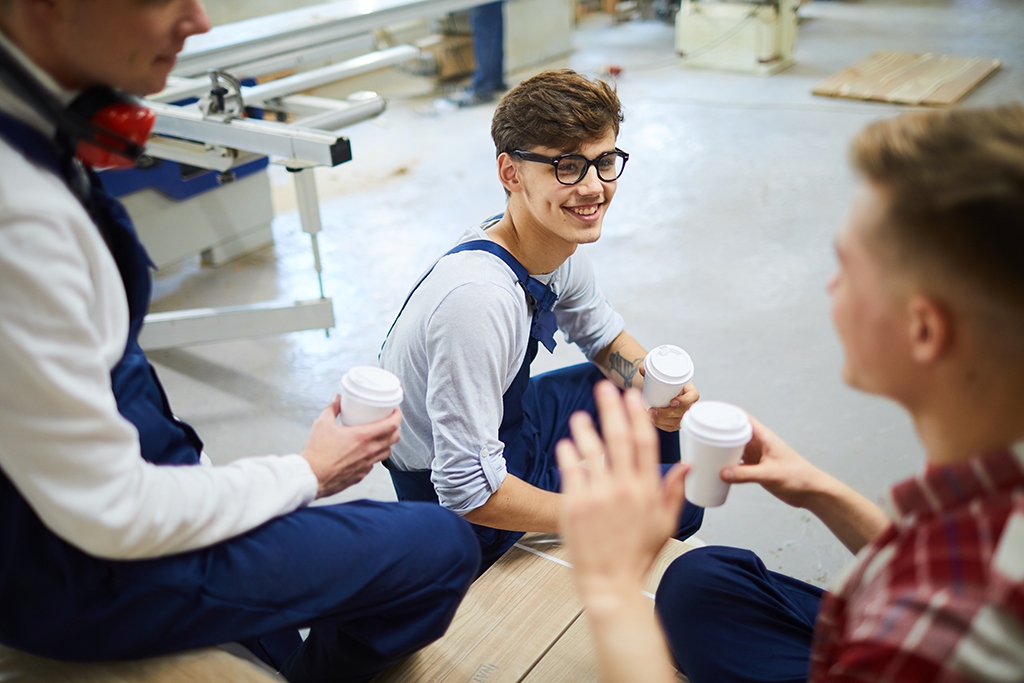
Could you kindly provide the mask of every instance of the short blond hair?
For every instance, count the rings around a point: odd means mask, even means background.
[[[881,243],[888,247],[903,266],[937,272],[973,289],[976,294],[1010,312],[1024,326],[1024,105],[1009,105],[996,108],[914,112],[872,124],[859,134],[852,145],[852,162],[857,171],[887,194],[889,218],[880,230]]]

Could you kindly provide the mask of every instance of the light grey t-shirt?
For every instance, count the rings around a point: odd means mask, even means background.
[[[400,442],[392,448],[391,463],[402,471],[429,471],[441,505],[462,515],[482,505],[506,477],[503,443],[497,438],[503,415],[502,396],[515,377],[525,358],[532,314],[524,293],[511,269],[498,257],[484,251],[467,251],[443,257],[410,298],[382,350],[381,366],[400,377],[405,394]],[[567,340],[578,345],[589,359],[608,346],[624,328],[623,318],[614,310],[597,285],[590,260],[579,250],[551,274],[533,276],[549,285],[558,296],[554,310],[558,324]],[[468,230],[458,242],[485,238],[486,225]]]

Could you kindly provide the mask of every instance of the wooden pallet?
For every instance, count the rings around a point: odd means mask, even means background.
[[[1001,66],[999,60],[887,51],[879,51],[853,66],[826,79],[813,88],[812,92],[816,95],[922,106],[949,106],[960,99]]]
[[[565,550],[551,534],[529,534],[511,549],[473,584],[444,637],[378,676],[373,683],[461,683],[470,681],[490,683],[581,683],[599,680],[594,647],[566,558]],[[649,578],[646,591],[653,594],[667,566],[677,557],[693,547],[671,539],[659,556]]]

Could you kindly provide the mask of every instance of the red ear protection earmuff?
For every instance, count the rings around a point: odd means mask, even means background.
[[[76,157],[87,166],[97,168],[123,168],[133,166],[143,152],[147,140],[155,123],[156,116],[153,111],[140,105],[135,99],[108,88],[93,88],[84,92],[68,107],[67,112],[80,117],[89,123],[89,135],[74,138]]]
[[[155,113],[141,105],[135,98],[110,88],[102,87],[90,88],[79,96],[66,108],[11,55],[0,46],[0,79],[41,115],[56,126],[58,142],[74,151],[81,162],[89,167],[108,168],[132,167],[144,151],[145,144],[156,120]]]

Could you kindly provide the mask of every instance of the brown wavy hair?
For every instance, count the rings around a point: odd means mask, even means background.
[[[608,84],[599,80],[591,80],[569,69],[548,70],[524,81],[510,90],[499,103],[492,120],[491,133],[497,156],[517,150],[529,150],[536,147],[546,147],[568,153],[578,152],[584,145],[605,136],[610,130],[617,138],[620,124],[624,119],[620,101],[614,89]]]

